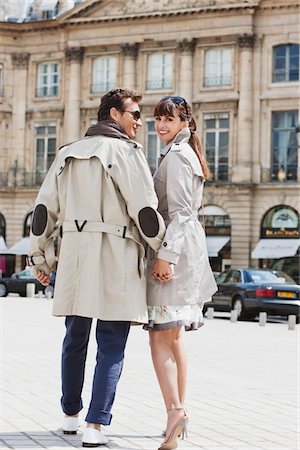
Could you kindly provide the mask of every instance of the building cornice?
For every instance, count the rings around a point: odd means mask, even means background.
[[[121,21],[136,21],[140,19],[181,16],[211,13],[219,13],[236,12],[243,10],[250,14],[254,14],[258,7],[260,1],[255,1],[247,4],[243,3],[212,6],[207,5],[207,6],[185,8],[170,10],[156,10],[147,12],[147,11],[136,13],[101,16],[86,17],[80,17],[82,10],[79,11],[72,14],[69,13],[58,17],[56,19],[32,22],[15,23],[7,22],[0,22],[0,27],[1,31],[16,32],[20,33],[28,31],[33,32],[43,30],[54,30],[58,28],[63,28],[70,25],[102,23]],[[90,9],[95,7],[95,3],[92,4],[84,9],[84,14],[86,15]]]

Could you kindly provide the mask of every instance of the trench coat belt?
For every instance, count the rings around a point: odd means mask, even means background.
[[[98,221],[77,221],[64,221],[62,226],[63,232],[97,232],[110,234],[124,238],[128,238],[133,240],[141,245],[141,238],[137,228],[133,226],[132,230],[124,226]]]

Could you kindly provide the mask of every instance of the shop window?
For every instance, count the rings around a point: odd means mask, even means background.
[[[43,63],[38,65],[37,85],[36,94],[37,97],[45,97],[58,96],[59,78],[59,67],[58,63]]]
[[[272,117],[272,149],[271,153],[272,157],[271,180],[275,182],[297,181],[298,151],[296,129],[298,122],[298,111],[281,111],[279,112],[273,112]]]
[[[116,87],[117,79],[117,57],[98,57],[93,62],[93,72],[92,77],[91,92],[94,93],[105,92],[110,90]]]
[[[229,48],[221,48],[217,49],[213,49],[205,51],[205,67],[204,86],[207,87],[226,86],[230,86],[232,81],[232,61],[231,63],[232,55],[232,50]]]
[[[151,90],[169,89],[172,88],[172,53],[155,53],[148,56],[146,89]]]
[[[204,143],[206,159],[212,176],[213,181],[228,181],[228,164],[229,142],[229,114],[208,114],[204,116]]]
[[[299,44],[285,44],[273,47],[273,71],[272,80],[274,83],[283,82],[291,82],[299,80]]]
[[[35,131],[36,162],[36,182],[38,183],[42,182],[48,170],[53,162],[55,158],[56,152],[56,125],[52,124],[43,124],[36,126]]]

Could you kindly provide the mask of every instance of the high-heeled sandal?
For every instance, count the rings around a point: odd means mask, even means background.
[[[188,418],[186,410],[183,407],[185,414],[184,419],[186,422],[186,430],[187,430]],[[166,434],[166,429],[164,429],[161,434],[161,436],[164,436],[165,438]],[[182,435],[180,434],[177,436],[179,437]]]
[[[168,437],[162,444],[159,448],[158,450],[172,450],[177,448],[177,438],[181,436],[183,440],[187,435],[187,428],[188,418],[184,409],[185,408],[171,408],[167,411],[174,410],[183,410],[185,414],[186,415],[182,417],[174,424]]]

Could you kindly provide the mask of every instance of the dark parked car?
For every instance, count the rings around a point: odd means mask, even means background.
[[[297,324],[299,323],[300,301],[300,286],[295,283],[288,275],[282,272],[265,269],[228,269],[223,272],[217,277],[218,291],[213,297],[212,302],[206,304],[204,312],[211,306],[216,311],[230,311],[233,309],[237,311],[238,320],[251,319],[256,317],[258,313],[262,311],[270,314],[286,316],[292,314],[296,315]]]
[[[286,273],[298,284],[300,284],[300,256],[299,254],[295,256],[285,257],[279,258],[279,259],[275,261],[271,267],[272,270],[282,271]]]
[[[15,274],[10,277],[4,278],[0,278],[0,297],[4,297],[11,293],[18,293],[21,297],[26,297],[26,287],[27,283],[33,283],[36,285],[35,289],[35,293],[38,293],[38,291],[42,291],[47,297],[53,297],[53,282],[54,284],[53,276],[50,286],[45,287],[37,281],[35,277],[32,276],[29,268],[25,268],[25,269]]]

